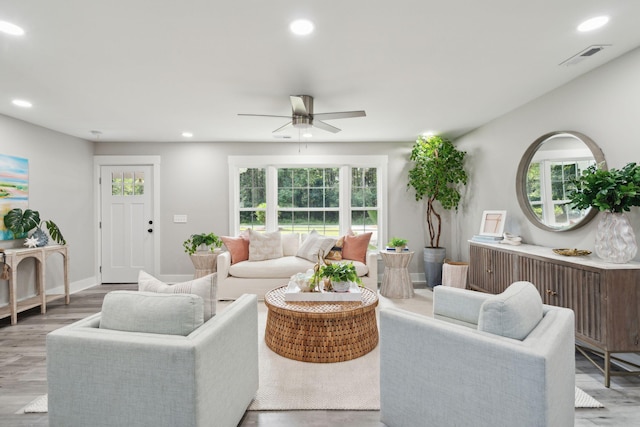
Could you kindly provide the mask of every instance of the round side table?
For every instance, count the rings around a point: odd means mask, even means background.
[[[414,295],[413,285],[408,270],[408,266],[414,254],[413,251],[402,252],[383,251],[379,252],[382,257],[385,267],[380,290],[380,295],[391,298],[412,298]]]

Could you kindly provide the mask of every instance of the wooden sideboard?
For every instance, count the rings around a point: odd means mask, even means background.
[[[640,352],[640,263],[614,264],[601,261],[594,255],[583,257],[568,257],[555,254],[551,248],[532,245],[511,246],[511,245],[470,242],[470,256],[469,281],[471,289],[493,293],[500,293],[513,282],[523,280],[532,282],[537,288],[545,304],[569,308],[574,311],[576,337],[579,350],[601,369],[605,378],[605,386],[609,388],[611,375],[638,375],[639,371],[611,372],[612,353],[623,353]],[[584,352],[584,346],[601,353],[604,359],[604,367],[600,366]]]
[[[4,251],[6,263],[9,267],[10,271],[8,283],[9,291],[9,305],[0,308],[0,318],[11,316],[11,325],[17,324],[17,313],[40,306],[41,313],[45,314],[47,303],[60,298],[65,298],[65,304],[69,304],[70,300],[68,273],[68,249],[66,245],[51,245],[42,247],[32,248],[8,249]],[[20,262],[28,258],[32,258],[36,260],[35,264],[36,268],[36,295],[19,301],[17,297],[18,277],[17,271]],[[46,289],[45,275],[46,269],[46,261],[49,256],[55,253],[59,253],[63,258],[63,278],[64,294],[47,294]],[[0,269],[2,262],[3,257],[0,257]]]

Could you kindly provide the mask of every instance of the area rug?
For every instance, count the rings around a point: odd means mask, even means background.
[[[285,410],[380,410],[379,369],[379,346],[366,355],[351,361],[325,364],[300,362],[285,358],[275,353],[266,346],[264,338],[267,310],[263,302],[258,303],[259,339],[259,389],[255,398],[248,409],[254,411]],[[417,289],[415,297],[410,299],[391,299],[380,297],[379,307],[395,307],[426,315],[432,315],[432,291],[425,289]],[[595,408],[604,406],[576,386],[575,408]],[[47,412],[47,395],[39,397],[23,408],[22,412],[26,413]],[[219,302],[218,308],[219,312],[230,303]]]

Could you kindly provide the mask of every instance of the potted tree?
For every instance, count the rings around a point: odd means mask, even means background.
[[[634,231],[625,213],[629,211],[631,207],[640,206],[640,166],[633,162],[620,169],[612,168],[608,170],[601,166],[593,165],[584,170],[574,183],[576,187],[569,191],[569,199],[573,208],[579,209],[596,208],[602,213],[597,226],[595,245],[595,251],[598,256],[606,261],[616,263],[625,263],[634,258],[637,252],[637,246]]]
[[[457,150],[450,140],[436,135],[421,136],[416,140],[410,155],[410,160],[416,164],[409,172],[409,181],[407,186],[414,189],[416,201],[426,200],[426,226],[429,238],[428,244],[424,249],[424,256],[425,274],[427,285],[431,287],[441,284],[442,272],[442,265],[446,256],[446,249],[440,246],[440,240],[442,229],[442,220],[441,215],[436,209],[438,204],[445,210],[457,209],[461,198],[460,187],[467,183],[467,174],[464,168],[464,163],[466,152]]]
[[[218,235],[211,233],[192,234],[188,239],[183,242],[183,246],[185,251],[190,257],[193,264],[196,270],[193,278],[198,278],[215,272],[217,265],[217,256],[221,251],[222,241]]]
[[[41,221],[39,212],[34,210],[29,209],[23,210],[19,208],[14,208],[7,213],[4,218],[4,223],[7,229],[11,231],[15,239],[27,237],[26,245],[37,247],[47,246],[49,239],[42,229],[42,223],[44,222],[49,234],[53,240],[62,245],[67,244],[57,225],[51,220]],[[30,236],[29,233],[31,230],[35,230]]]

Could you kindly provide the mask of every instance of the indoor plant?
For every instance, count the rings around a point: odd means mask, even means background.
[[[41,221],[39,212],[34,210],[29,209],[23,210],[19,208],[14,208],[7,213],[4,218],[4,223],[7,229],[11,231],[16,239],[27,236],[30,231],[35,229],[30,238],[35,239],[36,246],[40,247],[45,246],[48,242],[48,238],[41,228],[43,221],[50,235],[53,240],[60,244],[65,245],[66,241],[62,235],[57,225],[51,220]]]
[[[406,246],[408,241],[405,239],[394,237],[392,238],[391,238],[387,245],[390,248],[395,248],[396,253],[397,252],[402,252]]]
[[[602,166],[593,165],[584,170],[574,181],[575,187],[569,193],[569,200],[573,208],[580,209],[595,208],[602,212],[596,231],[595,251],[598,256],[606,261],[618,263],[625,263],[634,258],[637,252],[637,245],[634,232],[624,212],[629,212],[631,207],[640,206],[640,166],[633,162],[620,169],[611,168],[607,170]]]
[[[429,237],[427,246],[424,250],[425,274],[428,287],[441,284],[442,265],[446,255],[446,250],[440,247],[440,240],[442,228],[441,214],[436,210],[436,201],[445,210],[457,209],[461,198],[460,187],[467,183],[467,174],[464,168],[464,163],[466,152],[457,150],[450,140],[437,135],[419,136],[412,149],[409,159],[416,164],[409,172],[409,181],[407,185],[415,190],[416,201],[426,200],[426,224]]]
[[[217,265],[217,257],[221,250],[220,249],[223,243],[219,236],[212,232],[210,233],[192,234],[188,239],[183,242],[183,246],[185,251],[189,256],[196,270],[193,278],[198,278],[215,272]],[[204,247],[206,250],[199,250]]]
[[[333,263],[321,265],[314,274],[316,283],[320,279],[328,279],[325,283],[325,290],[332,290],[338,292],[344,292],[348,291],[351,283],[361,284],[361,279],[358,277],[355,266],[350,262],[348,263]]]

